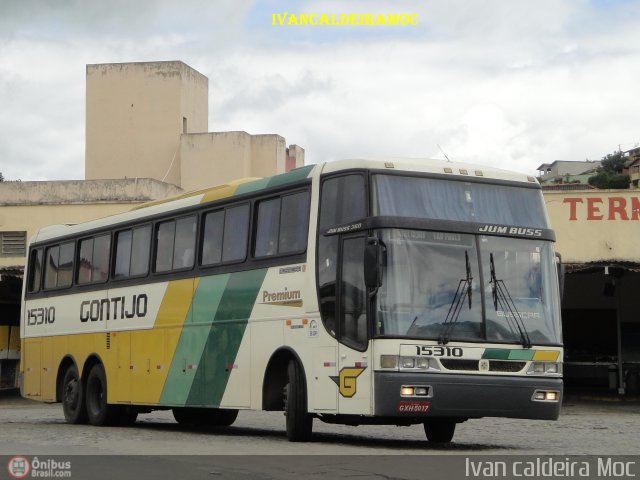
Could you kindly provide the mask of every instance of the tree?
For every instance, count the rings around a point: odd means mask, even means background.
[[[621,150],[613,153],[609,154],[602,158],[601,165],[594,176],[589,177],[588,184],[600,189],[628,189],[630,184],[630,176],[622,173],[626,160]]]
[[[0,173],[0,182],[3,182],[4,180],[4,178],[1,172]]]
[[[588,183],[598,189],[629,189],[630,177],[626,174],[619,174],[603,170],[588,179]]]
[[[618,151],[611,154],[607,154],[601,161],[601,165],[604,170],[617,173],[622,173],[626,159],[621,151]]]

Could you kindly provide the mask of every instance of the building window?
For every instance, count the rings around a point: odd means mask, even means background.
[[[21,257],[26,255],[26,231],[15,231],[13,232],[0,232],[0,257]]]

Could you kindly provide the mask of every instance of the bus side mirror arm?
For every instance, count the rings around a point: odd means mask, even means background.
[[[369,292],[368,294],[370,298],[374,297],[382,283],[381,272],[381,246],[379,240],[374,237],[369,237],[365,248],[364,257],[364,276],[365,284]]]

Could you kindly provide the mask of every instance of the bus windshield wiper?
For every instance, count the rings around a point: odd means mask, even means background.
[[[514,302],[503,280],[497,279],[495,269],[493,253],[490,253],[490,283],[492,290],[493,301],[495,310],[498,311],[499,306],[505,316],[507,324],[514,334],[519,333],[521,342],[524,348],[531,348],[532,346],[529,336],[521,316],[518,311]]]
[[[472,284],[473,278],[471,274],[471,268],[468,253],[465,249],[465,255],[466,277],[461,279],[460,280],[456,291],[443,325],[439,338],[439,344],[447,344],[449,341],[451,333],[458,319],[466,297],[468,300],[468,308],[471,309],[472,303]]]

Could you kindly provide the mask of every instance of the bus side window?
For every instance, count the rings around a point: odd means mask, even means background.
[[[201,264],[207,266],[221,263],[222,257],[222,249],[223,231],[225,212],[223,210],[209,213],[204,216],[204,222],[202,246]]]
[[[78,284],[81,285],[92,283],[106,282],[108,275],[109,256],[110,246],[110,235],[107,234],[92,238],[85,239],[80,241],[79,255],[78,260]]]
[[[132,230],[127,230],[116,233],[116,244],[114,274],[113,279],[120,279],[128,277],[130,273],[131,247]]]
[[[245,260],[248,241],[249,227],[249,205],[246,204],[235,207],[231,207],[226,210],[225,218],[224,237],[222,256],[222,262],[235,262]]]
[[[157,245],[155,263],[155,272],[159,273],[190,268],[194,265],[194,259],[196,231],[196,215],[181,218],[160,223],[157,228]]]
[[[134,228],[133,232],[131,248],[130,269],[130,274],[132,277],[143,276],[147,275],[149,268],[149,262],[151,246],[151,225],[145,225],[145,226]]]
[[[175,242],[173,256],[173,269],[176,270],[194,267],[195,254],[196,226],[197,224],[195,215],[181,218],[176,221],[176,229]]]
[[[42,274],[42,265],[43,249],[38,249],[36,250],[32,250],[29,265],[29,274],[28,293],[34,293],[40,291]]]
[[[51,289],[67,287],[71,286],[73,279],[73,270],[75,246],[74,242],[68,242],[61,245],[52,246],[47,249],[45,271],[45,289]]]
[[[175,232],[175,221],[171,221],[163,222],[158,225],[156,235],[156,240],[157,244],[156,251],[155,265],[154,272],[167,272],[172,269]]]
[[[367,209],[365,183],[365,176],[357,173],[343,176],[330,178],[322,182],[317,260],[319,303],[321,316],[327,330],[336,335],[336,290],[339,235],[326,236],[322,233],[330,227],[361,219],[367,216]]]
[[[207,213],[204,218],[204,226],[201,261],[201,265],[214,265],[222,263],[237,262],[245,260],[248,240],[249,218],[249,204],[229,207],[225,210]]]
[[[258,204],[258,211],[256,235],[255,248],[255,257],[273,256],[277,254],[280,217],[280,210],[281,198],[276,198],[263,201]]]
[[[301,252],[305,251],[306,247],[308,230],[309,214],[310,196],[308,191],[303,191],[295,194],[283,196],[282,201],[280,227],[280,231],[278,243],[278,252],[281,254]]]
[[[308,225],[310,198],[310,191],[302,191],[258,202],[257,224],[254,257],[260,257],[301,253],[305,252],[308,229]]]
[[[139,277],[147,275],[149,268],[150,247],[151,233],[151,225],[146,225],[118,232],[115,238],[116,249],[115,254],[114,279],[122,279],[132,277]],[[98,248],[98,241],[102,237],[97,237],[94,249]]]

